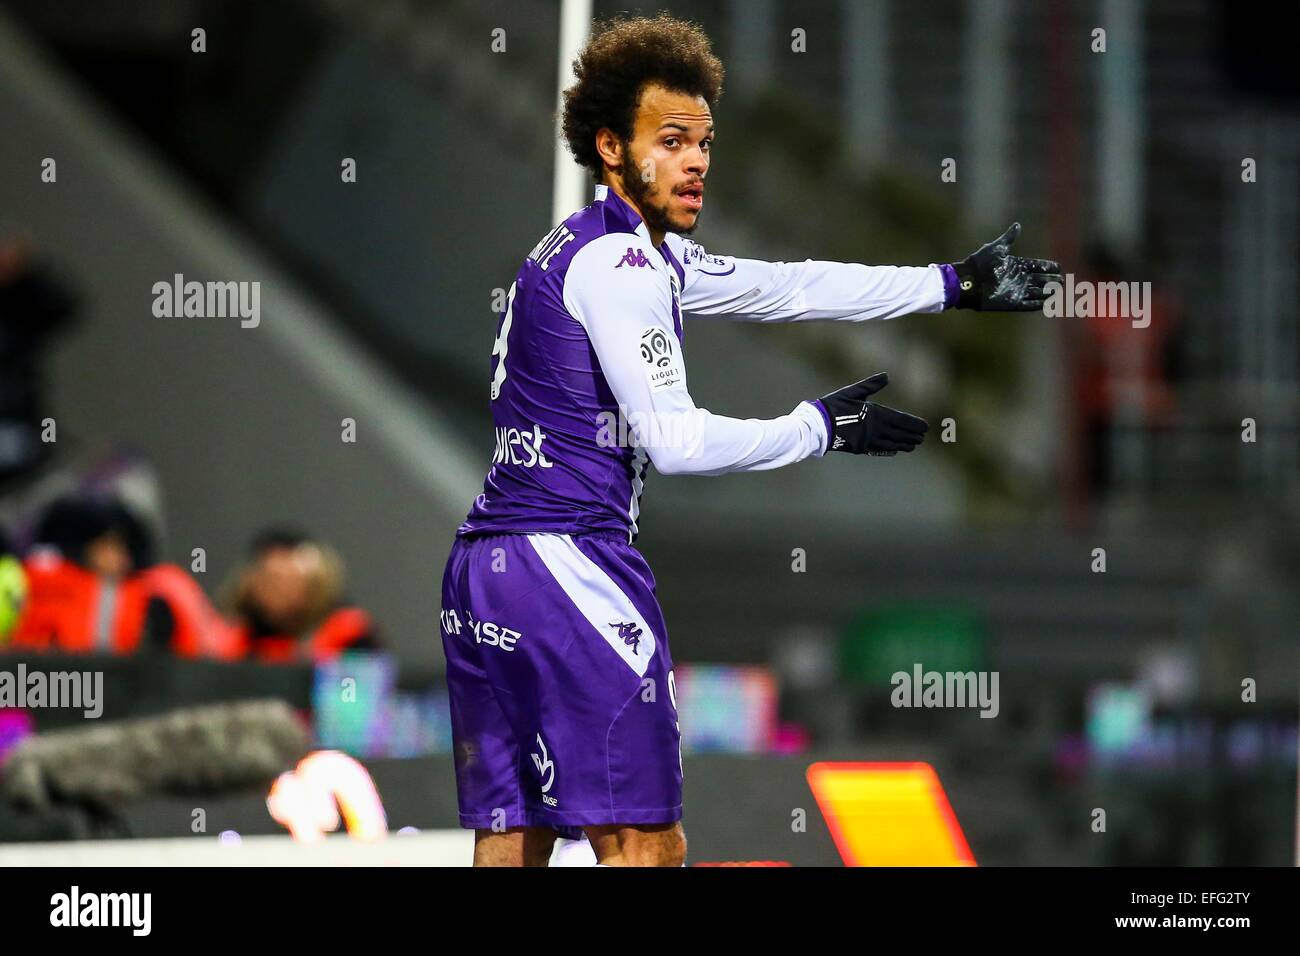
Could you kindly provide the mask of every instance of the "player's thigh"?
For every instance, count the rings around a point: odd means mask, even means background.
[[[537,600],[548,602],[536,615],[557,630],[550,632],[562,642],[543,641],[534,659],[538,672],[538,723],[520,743],[533,743],[541,798],[555,822],[585,827],[590,825],[671,824],[680,818],[681,794],[680,738],[665,627],[643,559],[625,543],[611,537],[538,535],[529,539],[555,584],[536,593]]]
[[[443,628],[462,825],[492,831],[518,827],[557,827],[603,821],[579,816],[582,809],[609,803],[604,750],[607,728],[634,688],[621,684],[615,697],[596,691],[605,686],[587,661],[565,650],[590,624],[579,615],[527,535],[502,535],[476,539],[458,547],[444,592]]]
[[[554,830],[544,827],[513,827],[500,832],[489,829],[475,830],[474,867],[543,867],[548,865],[557,834]]]
[[[686,859],[686,840],[682,824],[678,821],[670,824],[616,825],[586,827],[585,831],[600,864],[613,866],[681,867]]]
[[[493,655],[502,653],[501,645],[512,648],[511,635],[498,631],[495,621],[500,617],[495,601],[514,590],[518,575],[495,583],[493,566],[501,567],[495,539],[458,540],[453,548],[443,582],[441,628],[446,663],[460,821],[464,827],[494,832],[542,823],[529,817],[521,799],[520,761],[528,758],[522,754],[510,698],[495,671]],[[496,645],[484,648],[483,640],[494,641]]]
[[[443,635],[446,655],[454,763],[461,825],[468,828],[496,830],[523,825],[530,822],[522,816],[519,805],[519,748],[513,726],[502,708],[487,676],[453,639]]]

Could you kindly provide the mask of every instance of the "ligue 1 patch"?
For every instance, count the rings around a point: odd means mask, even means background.
[[[664,390],[683,384],[685,379],[684,370],[671,334],[661,327],[648,327],[641,333],[640,349],[643,360],[647,367],[647,377],[652,391]]]

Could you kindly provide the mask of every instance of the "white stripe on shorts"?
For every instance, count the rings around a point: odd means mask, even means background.
[[[569,535],[551,534],[527,534],[527,538],[551,574],[587,620],[638,676],[644,676],[655,651],[656,639],[649,625],[628,597],[606,573],[580,550]],[[620,625],[633,625],[640,631],[635,647],[627,642],[620,633]]]

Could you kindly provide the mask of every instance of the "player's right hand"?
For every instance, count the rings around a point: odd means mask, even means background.
[[[1034,311],[1041,309],[1047,295],[1046,284],[1063,282],[1061,267],[1057,261],[1010,255],[1010,250],[1021,231],[1020,222],[1014,222],[1000,237],[986,244],[961,262],[952,264],[959,281],[959,293],[955,308],[982,311]]]
[[[871,395],[888,385],[888,374],[883,372],[825,395],[818,401],[827,415],[831,428],[828,450],[890,457],[900,451],[910,452],[921,443],[928,429],[928,423],[920,418],[868,400]]]

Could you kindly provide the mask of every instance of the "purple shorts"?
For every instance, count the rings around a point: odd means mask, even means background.
[[[586,825],[670,823],[681,819],[682,781],[679,733],[671,659],[653,575],[641,554],[618,532],[571,535],[538,533],[456,538],[443,581],[441,631],[446,658],[461,826],[477,829],[546,825],[570,836]]]

